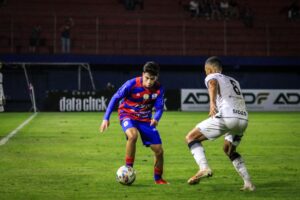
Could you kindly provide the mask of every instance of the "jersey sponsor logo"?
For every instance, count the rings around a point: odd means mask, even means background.
[[[233,113],[245,116],[247,116],[247,112],[235,109],[233,109]]]
[[[106,110],[107,106],[107,100],[106,98],[102,96],[101,98],[95,98],[91,96],[90,97],[84,98],[79,98],[71,97],[73,98],[62,97],[59,101],[59,111],[63,112],[82,111],[102,111]]]

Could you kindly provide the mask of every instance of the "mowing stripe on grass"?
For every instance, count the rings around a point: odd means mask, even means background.
[[[10,138],[11,138],[18,133],[19,129],[20,130],[30,122],[37,114],[38,113],[35,113],[32,115],[25,121],[14,130],[7,135],[7,136],[0,140],[0,146],[6,144]]]

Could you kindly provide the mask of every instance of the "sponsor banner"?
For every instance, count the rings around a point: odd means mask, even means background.
[[[83,92],[76,91],[72,92],[50,92],[47,94],[47,98],[45,100],[44,109],[47,111],[73,112],[79,112],[83,111],[87,112],[94,111],[105,111],[107,108],[109,101],[113,94],[110,92]]]
[[[249,89],[247,90],[243,90],[243,94],[247,107],[248,111],[300,111],[300,90],[294,90],[260,89]],[[181,110],[186,111],[209,111],[209,97],[207,89],[181,89]]]
[[[114,93],[108,91],[86,92],[82,92],[77,91],[71,92],[64,92],[56,91],[54,92],[48,92],[44,104],[43,110],[48,111],[72,112],[81,112],[102,111],[106,111],[108,104],[110,100]],[[178,110],[180,107],[180,90],[166,90],[165,93],[165,99],[164,97],[165,102],[164,109],[167,110]],[[117,110],[117,104],[114,109]]]

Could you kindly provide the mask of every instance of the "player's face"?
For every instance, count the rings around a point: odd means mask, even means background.
[[[153,76],[146,72],[143,72],[142,79],[143,77],[143,86],[147,88],[148,88],[152,87],[157,80],[158,78],[157,76]]]
[[[212,73],[212,66],[209,64],[205,64],[205,67],[204,67],[206,75],[208,75]]]

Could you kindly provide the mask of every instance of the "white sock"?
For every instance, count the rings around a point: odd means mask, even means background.
[[[232,163],[233,165],[236,170],[242,178],[244,180],[244,184],[251,184],[250,176],[248,172],[247,173],[247,169],[243,160],[242,157],[239,157],[232,161]]]
[[[202,143],[197,143],[193,144],[190,148],[190,150],[195,160],[199,167],[199,169],[203,169],[208,168],[208,163],[206,158],[204,149],[202,145],[200,144]]]

